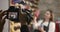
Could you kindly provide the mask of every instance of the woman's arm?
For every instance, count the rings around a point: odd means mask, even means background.
[[[34,29],[38,27],[38,22],[35,20],[38,18],[34,17],[32,22],[33,26]]]
[[[48,32],[55,32],[55,23],[53,22],[51,22],[49,26],[49,28]]]

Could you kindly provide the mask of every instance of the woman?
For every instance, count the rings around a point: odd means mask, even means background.
[[[34,17],[33,27],[34,29],[34,32],[39,32],[37,31],[42,32],[55,32],[55,23],[53,21],[53,12],[52,11],[48,9],[45,13],[44,15],[44,19],[43,20],[39,20],[37,23],[36,19],[38,18]]]

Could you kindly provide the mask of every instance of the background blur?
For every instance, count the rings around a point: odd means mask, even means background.
[[[39,8],[41,12],[39,13],[41,13],[40,16],[42,19],[43,17],[44,12],[48,9],[51,9],[54,13],[54,20],[60,20],[60,0],[40,0],[38,4],[38,8]],[[4,10],[3,11],[8,9],[9,7],[9,0],[0,0],[0,9]],[[8,28],[7,24],[8,26],[8,22],[7,20],[4,26],[5,27],[7,27],[3,30],[6,32],[9,32],[7,30],[9,29],[5,29]]]

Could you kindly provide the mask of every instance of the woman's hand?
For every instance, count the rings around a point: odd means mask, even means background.
[[[37,21],[37,17],[34,16],[33,19],[34,23],[35,22]]]

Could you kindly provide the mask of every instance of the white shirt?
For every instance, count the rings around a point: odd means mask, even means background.
[[[54,22],[50,22],[49,27],[49,28],[48,32],[55,32],[55,23]],[[36,29],[39,27],[37,26],[41,26],[41,23],[44,21],[42,20],[38,21],[37,23],[33,23],[33,28]],[[49,21],[48,23],[48,21],[44,22],[42,25],[45,26],[43,25],[48,26]]]

